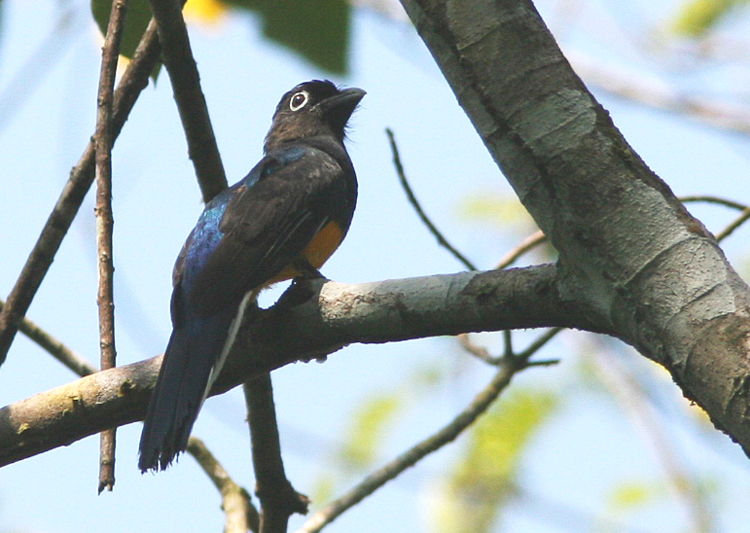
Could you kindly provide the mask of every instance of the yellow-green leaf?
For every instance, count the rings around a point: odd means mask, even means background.
[[[673,25],[675,31],[680,34],[693,37],[699,37],[705,34],[712,29],[723,19],[731,13],[732,9],[740,5],[747,4],[749,0],[693,0],[684,4]]]
[[[389,425],[400,411],[403,405],[402,399],[396,394],[387,394],[374,397],[362,404],[354,417],[353,427],[349,432],[348,438],[342,449],[341,453],[345,463],[356,469],[366,468],[376,460],[380,446],[387,431]]]
[[[471,432],[466,452],[456,466],[441,496],[442,503],[435,511],[438,530],[454,533],[481,533],[489,530],[498,518],[502,505],[513,495],[516,475],[523,456],[535,432],[549,416],[557,404],[557,397],[549,392],[533,390],[516,390],[506,398],[494,405],[490,412],[483,416]]]

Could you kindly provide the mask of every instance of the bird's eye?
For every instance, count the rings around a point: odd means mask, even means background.
[[[296,111],[304,107],[308,103],[309,99],[309,94],[305,91],[296,92],[292,97],[290,101],[290,108],[292,111]]]

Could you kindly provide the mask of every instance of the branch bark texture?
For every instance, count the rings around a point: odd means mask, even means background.
[[[715,424],[740,442],[747,454],[750,450],[749,372],[748,347],[750,336],[750,292],[729,264],[715,240],[699,221],[690,216],[668,188],[627,144],[606,113],[574,73],[530,1],[452,0],[401,0],[485,144],[531,214],[559,252],[560,296],[582,313],[669,370],[687,397],[704,407]]]
[[[293,286],[275,307],[247,315],[242,332],[210,394],[222,393],[254,377],[292,362],[322,357],[354,342],[377,343],[467,332],[537,327],[585,327],[595,331],[606,332],[560,300],[556,287],[556,268],[552,264],[521,269],[434,276],[351,285],[321,280]],[[143,419],[161,364],[161,356],[138,363],[100,372],[0,409],[0,466],[70,443],[103,430]]]

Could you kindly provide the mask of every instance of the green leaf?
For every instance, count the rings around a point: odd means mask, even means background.
[[[362,469],[368,467],[377,459],[378,451],[385,436],[389,425],[403,408],[403,402],[398,394],[393,393],[376,396],[361,405],[354,417],[354,424],[349,433],[349,437],[342,449],[341,454],[346,464],[356,469]]]
[[[152,17],[150,6],[148,0],[129,0],[125,20],[125,27],[121,45],[120,54],[128,58],[132,58],[134,52]],[[106,34],[112,4],[112,0],[92,0],[91,5],[92,13],[103,36]]]
[[[263,18],[263,34],[268,38],[294,51],[318,67],[336,74],[345,74],[348,70],[348,54],[350,38],[350,27],[351,9],[347,0],[229,0],[227,4],[256,12]]]
[[[536,431],[547,419],[557,405],[557,397],[551,393],[543,391],[517,389],[510,395],[494,405],[490,412],[483,416],[472,430],[466,452],[457,465],[442,492],[440,505],[435,508],[438,530],[454,533],[481,533],[490,530],[497,520],[503,505],[512,497],[516,483],[516,478],[523,455]]]
[[[520,223],[524,225],[533,225],[533,221],[526,210],[516,197],[503,195],[483,194],[469,196],[462,201],[459,208],[460,215],[469,219],[484,221],[489,221],[500,226],[509,223]]]
[[[620,511],[628,510],[632,510],[654,502],[665,495],[663,488],[644,482],[632,481],[623,483],[616,487],[609,498],[609,505],[612,509]]]
[[[701,37],[711,30],[737,6],[747,4],[749,0],[692,0],[684,5],[673,24],[674,30],[679,34],[694,37]]]

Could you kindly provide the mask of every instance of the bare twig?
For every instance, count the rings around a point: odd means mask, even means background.
[[[127,0],[113,0],[103,50],[97,104],[97,123],[94,137],[97,187],[96,206],[96,227],[98,258],[98,274],[99,282],[97,300],[99,311],[99,319],[101,366],[102,370],[114,368],[116,363],[113,286],[113,249],[112,176],[111,151],[113,142],[111,131],[112,113],[116,70],[127,7]],[[115,465],[115,442],[116,428],[111,428],[101,433],[100,449],[99,494],[105,489],[112,491],[115,481],[114,473]]]
[[[698,121],[719,129],[732,131],[746,135],[750,134],[750,108],[744,106],[702,98],[679,92],[667,84],[634,78],[631,74],[616,72],[610,68],[604,68],[599,64],[569,50],[566,54],[574,69],[587,83],[598,87],[614,95],[629,99],[652,107],[682,114]]]
[[[204,201],[207,202],[227,187],[227,183],[223,166],[212,128],[204,96],[201,89],[199,75],[191,50],[187,31],[181,10],[182,3],[174,0],[150,0],[151,7],[158,26],[159,38],[163,48],[163,59],[169,75],[180,116],[187,139],[189,156],[193,163]]]
[[[742,211],[740,215],[719,233],[715,235],[716,239],[720,242],[726,238],[750,218],[750,206],[730,200],[713,196],[688,196],[679,198],[683,203],[694,202],[699,202],[712,203],[725,206],[734,209]]]
[[[677,198],[684,203],[693,203],[697,202],[712,203],[725,206],[731,208],[742,211],[749,206],[735,201],[714,196],[704,195],[694,195],[692,196],[686,196]]]
[[[547,238],[541,230],[539,230],[527,237],[507,253],[500,261],[496,268],[501,269],[507,268],[515,262],[519,257],[547,240]]]
[[[616,358],[601,350],[594,359],[599,376],[608,387],[636,428],[640,430],[646,442],[650,445],[657,460],[661,465],[673,491],[683,505],[692,526],[689,530],[699,533],[707,533],[713,530],[711,515],[696,483],[691,477],[689,470],[682,465],[678,454],[674,452],[673,440],[664,432],[662,424],[657,420],[652,408],[644,399],[644,392],[641,386]]]
[[[422,208],[415,196],[406,178],[404,169],[401,162],[393,131],[386,127],[386,133],[388,136],[393,156],[393,161],[401,184],[407,195],[409,201],[413,206],[419,217],[428,229],[435,237],[440,245],[444,247],[468,269],[472,271],[477,271],[476,266],[447,241],[447,240],[431,221]]]
[[[485,412],[510,382],[515,373],[527,366],[527,360],[533,352],[527,350],[521,355],[501,358],[498,371],[492,380],[456,418],[438,432],[419,443],[386,465],[372,473],[346,494],[330,503],[307,520],[297,533],[313,533],[319,531],[348,509],[360,502],[366,497],[429,454],[454,440],[481,415]]]
[[[195,459],[211,480],[219,491],[222,497],[222,507],[226,516],[224,533],[245,533],[249,530],[257,533],[259,529],[259,518],[258,511],[252,503],[250,494],[232,479],[223,467],[200,439],[190,436],[187,450]]]
[[[71,350],[60,341],[49,334],[29,319],[23,318],[19,326],[19,330],[29,338],[49,353],[64,365],[81,377],[94,373],[98,371],[96,367]],[[4,302],[0,301],[0,311],[4,305]]]
[[[469,333],[462,333],[457,336],[459,343],[463,349],[475,357],[489,364],[496,364],[496,358],[492,356],[484,346],[481,346],[472,341]]]
[[[716,235],[716,239],[720,242],[731,234],[735,230],[740,227],[743,223],[750,219],[750,207],[746,207],[743,211],[739,217],[738,217],[720,232]]]
[[[19,326],[46,274],[62,241],[79,209],[84,198],[94,179],[95,144],[91,141],[70,176],[62,192],[22,270],[20,275],[14,286],[0,315],[0,365],[4,362]],[[147,86],[149,76],[158,59],[161,48],[159,44],[155,25],[152,21],[144,35],[128,67],[123,75],[114,97],[112,125],[112,137],[113,141],[118,135],[141,90]]]
[[[248,421],[251,435],[253,463],[256,477],[256,493],[261,503],[260,533],[286,533],[288,520],[292,513],[307,514],[309,498],[295,491],[286,477],[281,456],[279,437],[274,404],[270,373],[264,373],[245,383],[244,389],[248,412]]]

